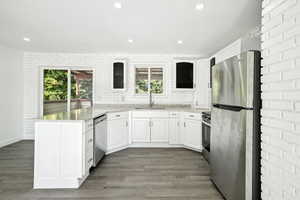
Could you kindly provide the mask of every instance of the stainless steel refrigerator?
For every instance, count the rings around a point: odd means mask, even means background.
[[[259,51],[249,51],[212,66],[212,98],[211,127],[211,150],[210,154],[211,174],[211,178],[213,182],[218,189],[227,200],[260,200],[260,194],[260,119],[261,97],[260,80],[261,56]]]

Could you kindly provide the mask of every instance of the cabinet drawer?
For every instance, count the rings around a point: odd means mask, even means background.
[[[93,129],[94,124],[93,126],[93,120],[86,120],[84,124],[84,130],[87,131]]]
[[[201,121],[202,120],[202,116],[201,113],[184,113],[184,119],[196,120]]]
[[[170,118],[179,118],[180,117],[180,113],[178,112],[170,112],[169,115]]]
[[[136,111],[132,112],[132,117],[135,118],[167,118],[169,117],[169,113],[166,111]]]
[[[108,113],[107,115],[107,119],[110,120],[119,119],[124,118],[128,118],[129,114],[128,116],[128,112],[117,112],[115,113]]]

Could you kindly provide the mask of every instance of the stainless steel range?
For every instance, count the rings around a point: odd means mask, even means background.
[[[202,142],[203,150],[202,152],[205,159],[209,162],[210,145],[211,135],[211,113],[209,112],[203,112],[202,115]]]

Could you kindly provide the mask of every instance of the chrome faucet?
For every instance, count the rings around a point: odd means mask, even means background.
[[[152,90],[150,90],[149,101],[149,107],[152,108],[154,104],[154,101],[152,99]]]

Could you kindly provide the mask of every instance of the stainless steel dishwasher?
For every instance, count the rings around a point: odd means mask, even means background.
[[[94,160],[93,167],[96,167],[99,162],[105,155],[105,154],[107,147],[107,118],[105,114],[93,119],[94,120]]]

